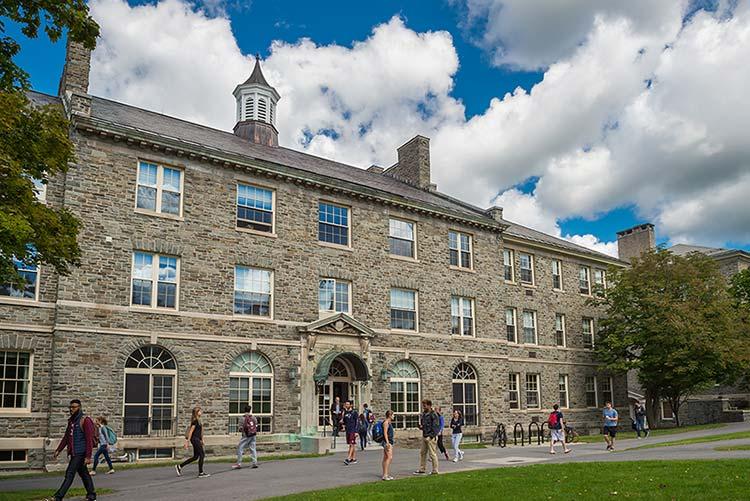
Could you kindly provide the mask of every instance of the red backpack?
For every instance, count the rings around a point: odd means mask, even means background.
[[[548,425],[550,429],[556,429],[559,424],[558,417],[558,412],[554,411],[549,415],[548,420]]]
[[[249,437],[255,436],[257,433],[257,427],[256,420],[252,416],[246,415],[243,422],[242,431],[244,436]]]

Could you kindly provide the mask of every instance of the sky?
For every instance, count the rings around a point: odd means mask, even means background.
[[[615,232],[645,222],[654,223],[659,244],[681,243],[750,249],[750,102],[746,97],[750,74],[750,0],[478,0],[343,2],[204,0],[164,0],[158,1],[90,0],[91,13],[103,29],[92,59],[90,93],[230,131],[235,121],[233,88],[250,74],[256,53],[260,55],[266,79],[281,93],[278,114],[279,144],[365,168],[373,164],[388,166],[396,161],[396,148],[418,133],[431,138],[432,181],[444,192],[482,207],[502,205],[507,219],[616,256]],[[21,40],[22,52],[15,60],[30,73],[33,88],[55,94],[64,61],[64,41],[53,45],[44,36],[28,41],[10,24],[8,32]]]

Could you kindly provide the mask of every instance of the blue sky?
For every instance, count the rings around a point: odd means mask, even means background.
[[[418,112],[437,94],[438,110],[416,118],[413,134],[422,132],[433,138],[433,162],[441,189],[485,207],[496,194],[514,220],[563,237],[592,235],[591,248],[611,250],[615,232],[648,220],[656,222],[659,242],[688,240],[700,244],[729,245],[750,249],[750,218],[735,214],[721,217],[728,227],[702,230],[703,226],[689,224],[679,214],[725,214],[726,208],[708,200],[712,193],[723,192],[729,201],[733,195],[731,181],[708,186],[699,179],[701,170],[725,168],[744,183],[749,167],[735,148],[725,156],[713,152],[728,142],[716,122],[696,125],[702,106],[711,111],[711,103],[696,103],[689,110],[667,100],[668,94],[690,99],[684,88],[694,81],[697,94],[703,73],[665,71],[664,56],[652,55],[669,45],[689,47],[678,55],[687,58],[692,37],[700,39],[699,23],[712,23],[730,34],[726,18],[747,22],[745,1],[724,10],[722,2],[667,0],[647,16],[639,11],[638,0],[630,6],[561,8],[550,0],[383,1],[369,3],[365,9],[359,2],[247,2],[213,0],[187,4],[186,12],[140,11],[143,16],[165,16],[176,23],[196,15],[202,23],[194,32],[166,37],[198,36],[198,31],[215,19],[228,19],[232,30],[226,35],[243,56],[259,53],[271,75],[288,76],[283,61],[301,52],[300,38],[311,38],[316,48],[304,57],[320,58],[321,67],[331,61],[323,56],[325,47],[341,47],[345,58],[364,57],[352,48],[356,45],[375,45],[377,27],[390,27],[389,36],[447,31],[452,39],[432,40],[448,58],[453,50],[459,61],[458,70],[440,68],[426,78],[432,90],[415,98]],[[293,126],[305,131],[305,142],[294,143],[296,136],[290,132],[286,144],[360,165],[367,161],[386,163],[377,151],[368,158],[358,153],[363,150],[397,146],[407,129],[381,144],[364,136],[347,142],[347,123],[317,115]],[[44,37],[26,41],[11,24],[8,33],[22,40],[22,54],[16,59],[30,74],[34,89],[55,94],[64,59],[64,41],[53,45]],[[651,119],[658,114],[679,118],[675,129],[689,131],[705,126],[704,146],[686,147],[668,154],[660,147],[669,137],[654,145],[653,125],[643,126],[644,117]],[[138,102],[138,91],[126,86],[133,78],[132,69],[115,57],[107,81],[122,80],[117,88],[92,81],[92,87],[113,98],[180,116],[180,111],[153,99]],[[99,46],[127,50],[127,37],[117,32],[117,20],[105,19],[123,0],[95,0],[104,36]],[[483,152],[462,155],[473,160],[461,166],[462,172],[476,173],[477,182],[461,184],[465,176],[451,172],[451,151],[469,146],[477,135],[486,133],[489,142]],[[591,177],[556,192],[549,187],[560,184],[561,171],[569,179],[591,171]],[[635,105],[651,99],[649,113],[633,117]],[[618,59],[617,51],[630,42],[635,51]],[[743,121],[748,107],[743,103],[731,111]],[[372,117],[387,113],[387,104],[373,105]],[[373,66],[371,79],[378,79],[383,59]],[[634,73],[633,86],[624,90],[621,81]],[[440,86],[441,71],[452,80],[450,86]],[[192,79],[184,77],[168,84],[175,88]],[[270,50],[273,41],[287,42],[283,49]],[[503,99],[520,86],[526,94]],[[657,81],[653,92],[638,82]],[[708,150],[716,156],[706,160],[698,152]],[[592,66],[590,60],[603,57],[604,65]],[[411,56],[405,48],[404,57],[419,57],[419,46]],[[645,54],[646,62],[637,61],[636,53]],[[194,53],[192,63],[200,63],[202,56]],[[130,1],[130,6],[157,3]],[[592,99],[593,88],[604,97]],[[617,130],[607,130],[610,123],[618,123]],[[649,190],[652,172],[657,184]],[[522,115],[533,109],[531,118]]]

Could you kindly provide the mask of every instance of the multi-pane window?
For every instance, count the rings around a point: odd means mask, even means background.
[[[180,170],[147,162],[138,162],[138,172],[136,202],[136,208],[161,213],[175,215],[181,215],[182,175]]]
[[[558,382],[559,396],[559,404],[561,408],[569,408],[568,383],[568,376],[560,373]]]
[[[523,342],[526,344],[537,344],[536,321],[536,312],[527,310],[523,311]]]
[[[516,310],[515,308],[508,308],[505,310],[506,320],[506,330],[507,338],[508,342],[517,343],[518,341],[517,331]]]
[[[585,385],[586,407],[598,407],[597,385],[597,381],[596,376],[585,376]]]
[[[405,330],[417,330],[417,293],[413,290],[393,288],[390,294],[391,316],[391,328]]]
[[[590,282],[590,269],[582,265],[579,269],[579,291],[581,294],[590,295],[591,291]]]
[[[349,208],[324,202],[319,202],[319,241],[338,245],[349,246],[349,231],[350,227],[349,214]]]
[[[566,336],[565,315],[557,313],[555,316],[555,337],[557,346],[566,346]]]
[[[450,260],[450,265],[468,269],[472,268],[472,239],[471,235],[459,232],[449,231],[449,238]]]
[[[390,407],[394,414],[394,418],[393,423],[395,428],[400,428],[404,429],[417,428],[419,424],[420,404],[420,378],[418,370],[414,364],[407,360],[401,360],[395,364],[393,368],[388,371],[390,383],[390,396],[391,402]]]
[[[27,458],[27,451],[22,449],[20,450],[0,450],[0,462],[26,462]]]
[[[273,233],[274,217],[274,193],[272,190],[255,186],[242,184],[237,184],[237,227],[250,229],[261,232],[268,233]]]
[[[540,401],[539,374],[526,374],[525,379],[525,387],[527,408],[532,409],[537,409],[541,407]]]
[[[451,298],[451,334],[455,335],[470,336],[474,336],[474,300],[469,298],[453,296]]]
[[[600,386],[599,388],[601,392],[601,399],[603,403],[610,402],[614,404],[613,400],[612,381],[612,377],[605,377],[599,382]]]
[[[319,279],[319,311],[322,313],[336,313],[340,312],[347,313],[351,313],[350,292],[351,282],[328,278]]]
[[[30,406],[30,398],[29,391],[31,380],[31,354],[27,352],[11,351],[0,351],[0,409],[28,409]]]
[[[508,395],[510,409],[520,409],[519,398],[519,374],[515,373],[510,373],[508,382],[509,390],[509,397]]]
[[[272,272],[268,270],[253,268],[242,266],[235,266],[234,303],[234,314],[243,315],[248,315],[264,317],[271,317],[272,311]]]
[[[131,305],[159,308],[177,309],[178,301],[179,258],[175,257],[136,251],[133,256]]]
[[[534,257],[532,254],[524,253],[519,253],[519,266],[520,274],[519,278],[521,283],[530,284],[534,284],[534,274],[533,269],[534,261]]]
[[[269,360],[261,354],[256,352],[244,352],[234,359],[230,368],[229,395],[229,433],[236,433],[240,431],[240,424],[244,414],[245,406],[251,406],[253,415],[258,421],[258,432],[270,432],[273,413],[273,369]]]
[[[594,271],[594,283],[596,295],[603,298],[606,288],[606,270],[596,269]]]
[[[504,249],[503,252],[504,276],[504,280],[510,282],[514,281],[514,251],[510,249]]]
[[[389,238],[390,254],[400,256],[412,258],[416,258],[415,235],[415,223],[396,219],[389,219]]]
[[[26,264],[25,262],[12,257],[13,265],[23,281],[22,285],[11,283],[0,283],[0,296],[7,296],[15,298],[19,298],[32,300],[36,300],[38,289],[39,269],[36,265]]]
[[[592,318],[582,318],[582,330],[583,344],[584,348],[593,348],[594,344],[594,322]]]
[[[123,434],[127,436],[143,436],[147,435],[174,436],[175,431],[176,401],[177,390],[176,385],[176,362],[168,351],[158,346],[148,345],[137,349],[127,358],[125,366],[125,377]]]
[[[552,275],[553,289],[562,290],[562,260],[552,260]]]
[[[465,424],[469,426],[478,424],[477,376],[473,367],[466,363],[461,363],[454,369],[452,382],[453,388],[453,409],[460,411],[464,418]]]

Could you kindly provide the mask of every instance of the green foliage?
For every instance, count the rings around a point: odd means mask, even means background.
[[[88,7],[85,0],[0,0],[0,91],[8,91],[17,87],[28,88],[28,74],[13,62],[12,58],[21,50],[17,41],[5,34],[5,25],[1,18],[6,18],[21,25],[21,31],[26,37],[37,38],[41,26],[52,42],[58,41],[66,29],[71,39],[81,43],[89,49],[93,49],[99,34],[99,26],[89,15]]]
[[[750,309],[750,268],[748,268],[732,276],[730,280],[730,293],[740,306]]]

